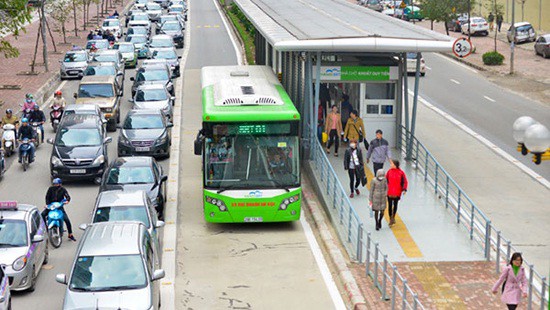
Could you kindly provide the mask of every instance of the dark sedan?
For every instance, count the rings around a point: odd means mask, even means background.
[[[171,138],[169,128],[173,126],[172,123],[167,122],[167,117],[159,109],[153,110],[133,110],[129,111],[122,125],[118,141],[118,156],[138,155],[142,155],[158,157],[170,157],[170,152]]]
[[[152,83],[165,85],[170,94],[173,96],[175,92],[170,71],[170,67],[165,64],[160,64],[156,65],[151,65],[146,67],[142,67],[138,69],[136,73],[136,77],[130,77],[130,80],[133,82],[131,92],[133,98],[137,90],[140,86],[146,83]]]
[[[540,35],[539,37],[536,41],[534,46],[535,52],[537,55],[541,55],[545,58],[550,58],[550,34]]]
[[[166,184],[167,176],[163,174],[162,167],[158,164],[154,158],[145,156],[137,156],[135,157],[123,157],[115,159],[104,173],[100,187],[100,192],[112,190],[121,190],[130,191],[143,190],[151,200],[155,208],[160,219],[163,219],[163,211],[166,198]]]

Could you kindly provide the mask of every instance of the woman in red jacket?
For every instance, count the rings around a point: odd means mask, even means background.
[[[388,189],[387,195],[389,211],[390,219],[389,225],[395,224],[395,216],[397,212],[398,205],[401,195],[406,193],[408,186],[408,182],[405,173],[399,168],[400,164],[398,160],[391,160],[390,163],[390,168],[386,174]]]

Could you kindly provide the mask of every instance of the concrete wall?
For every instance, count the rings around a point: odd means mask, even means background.
[[[515,0],[515,22],[525,21],[530,22],[539,33],[546,33],[550,32],[550,0],[525,0],[524,9],[524,20],[522,20],[521,0]],[[481,3],[481,10],[483,17],[487,17],[489,12],[485,7],[494,1],[492,0],[478,0],[476,5],[472,7],[472,15],[479,15],[480,8],[479,4]],[[498,0],[496,1],[504,6],[504,22],[510,23],[512,15],[512,0]],[[540,22],[539,21],[539,12],[542,12]]]

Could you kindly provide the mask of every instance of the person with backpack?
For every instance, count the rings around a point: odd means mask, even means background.
[[[400,169],[400,162],[394,158],[390,163],[390,168],[386,174],[386,176],[388,187],[387,196],[389,212],[390,220],[389,225],[391,226],[395,224],[395,216],[397,212],[398,207],[398,203],[402,195],[403,195],[407,192],[408,184],[407,178],[403,170]]]
[[[364,141],[364,136],[365,130],[363,121],[358,115],[358,110],[353,110],[350,114],[350,116],[346,124],[344,131],[344,138],[350,141],[355,140],[360,143]]]
[[[501,298],[502,302],[506,304],[509,310],[515,310],[520,302],[522,297],[527,297],[527,281],[525,271],[522,265],[523,261],[521,253],[516,252],[512,255],[509,264],[503,269],[499,278],[492,288],[492,293],[496,294],[499,287],[502,285],[501,291],[502,293]]]

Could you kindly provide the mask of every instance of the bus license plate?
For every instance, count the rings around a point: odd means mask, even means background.
[[[244,222],[263,222],[263,218],[261,217],[245,217],[244,220]]]
[[[86,170],[84,169],[70,169],[70,173],[73,174],[85,174],[86,172]]]
[[[150,151],[150,147],[137,147],[135,148],[137,152],[146,152]]]

